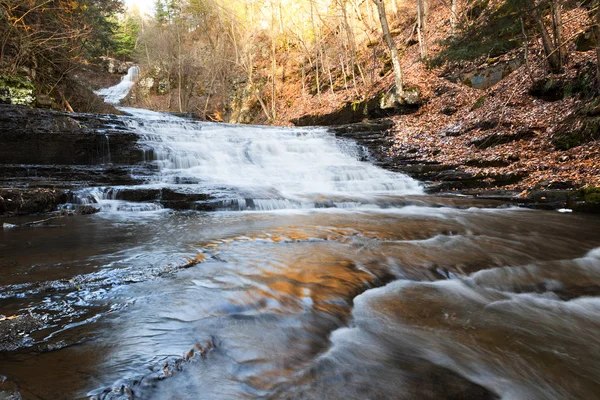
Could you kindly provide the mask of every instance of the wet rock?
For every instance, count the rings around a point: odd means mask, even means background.
[[[161,204],[165,207],[177,210],[205,210],[204,204],[208,201],[212,199],[212,195],[205,193],[199,193],[169,188],[142,188],[131,187],[129,188],[115,188],[111,189],[106,193],[108,197],[117,200],[123,200],[131,202],[157,202]]]
[[[581,212],[596,213],[600,213],[600,188],[591,186],[589,187],[583,188],[577,191],[572,192],[573,194],[571,200],[571,208],[575,211]]]
[[[140,149],[137,145],[138,135],[124,129],[115,129],[112,118],[79,114],[71,114],[14,106],[0,105],[0,162],[4,164],[50,164],[73,165],[91,165],[111,162],[122,164],[129,164],[141,161]],[[101,133],[97,130],[104,129]]]
[[[32,332],[43,327],[44,323],[39,316],[31,315],[21,315],[19,316],[0,316],[0,351],[13,351],[24,346],[30,345],[33,340],[28,336]]]
[[[25,398],[20,394],[18,386],[15,383],[10,381],[4,376],[0,375],[0,400],[21,400]]]
[[[67,193],[61,190],[43,189],[0,189],[0,215],[24,215],[49,212],[55,209],[58,205],[66,203],[68,198]]]
[[[545,209],[552,210],[566,208],[570,208],[572,203],[572,192],[568,190],[531,190],[526,197],[526,204],[527,206],[539,209]]]
[[[26,188],[73,189],[78,187],[129,185],[142,183],[144,178],[154,173],[157,167],[151,164],[144,163],[136,166],[119,166],[113,165],[91,166],[39,165],[15,164],[0,164],[0,187]]]
[[[78,205],[74,210],[74,214],[77,215],[91,215],[99,212],[100,210],[101,209],[88,205]]]

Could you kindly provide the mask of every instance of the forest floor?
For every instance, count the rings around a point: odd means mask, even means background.
[[[389,138],[384,158],[398,169],[403,170],[402,165],[435,165],[438,174],[430,174],[428,178],[442,190],[478,189],[512,191],[525,199],[534,190],[595,188],[600,185],[600,144],[597,91],[594,80],[596,60],[594,51],[578,52],[572,42],[569,47],[569,60],[561,74],[550,74],[543,59],[541,44],[533,39],[528,45],[528,60],[524,62],[525,48],[519,48],[492,60],[487,59],[449,64],[442,68],[428,68],[420,59],[418,45],[410,46],[404,55],[403,66],[407,86],[418,86],[424,103],[415,113],[391,116],[395,125],[388,134]],[[518,59],[523,64],[496,84],[484,90],[453,82],[445,77],[461,75],[462,71],[482,70]],[[349,100],[340,95],[323,94],[320,99],[316,97],[302,99],[303,106],[290,107],[280,114],[277,123],[286,124],[318,108],[323,116],[334,112],[341,102]],[[581,10],[575,10],[565,19],[570,22],[565,28],[566,36],[576,35],[587,23]],[[373,96],[393,86],[393,75],[391,71],[365,96]],[[444,29],[430,29],[440,31],[439,37],[430,37],[432,54],[439,51],[439,40],[444,33]],[[591,133],[581,131],[584,124],[591,126]],[[445,24],[442,20],[434,21],[433,26]],[[446,181],[463,183],[444,185]],[[425,174],[417,174],[420,179]]]

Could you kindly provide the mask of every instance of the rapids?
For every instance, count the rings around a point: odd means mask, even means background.
[[[102,207],[99,214],[64,218],[51,225],[0,230],[0,376],[0,398],[15,392],[32,399],[238,399],[242,398],[305,399],[593,399],[600,395],[600,219],[594,216],[510,208],[466,198],[424,196],[421,184],[406,176],[379,169],[368,162],[368,153],[355,143],[339,140],[322,128],[296,129],[201,123],[161,113],[123,108],[125,123],[138,133],[158,171],[143,186],[82,189],[72,199]],[[215,212],[174,211],[156,199],[130,193],[165,193],[165,189],[195,199],[206,193],[220,205]],[[28,329],[10,321],[29,320]]]

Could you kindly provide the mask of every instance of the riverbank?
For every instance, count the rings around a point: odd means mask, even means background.
[[[142,183],[157,168],[147,160],[152,160],[152,150],[138,143],[139,136],[125,125],[122,119],[110,115],[70,114],[17,106],[0,105],[0,168],[2,175],[0,182],[0,215],[7,216],[47,213],[72,200],[72,191],[88,187],[134,185]],[[443,144],[448,136],[438,135],[439,142],[413,140],[411,146],[398,146],[397,119],[382,119],[373,121],[339,126],[328,127],[338,138],[355,141],[369,150],[366,160],[388,170],[405,173],[423,182],[428,193],[440,195],[459,195],[482,199],[491,199],[506,204],[545,209],[568,209],[585,212],[597,212],[599,208],[598,194],[593,187],[575,183],[551,181],[545,185],[531,184],[532,180],[523,179],[527,174],[509,171],[490,176],[469,170],[476,167],[483,169],[492,168],[493,161],[475,157],[464,163],[438,160],[435,147]],[[218,208],[220,203],[212,201],[210,194],[180,192],[171,190],[150,188],[142,190],[119,190],[115,198],[128,201],[159,201],[166,207],[201,209],[207,211]],[[466,124],[466,135],[472,135]]]

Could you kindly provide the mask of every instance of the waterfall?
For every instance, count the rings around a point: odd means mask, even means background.
[[[120,108],[132,116],[125,119],[126,124],[140,135],[139,143],[153,149],[154,159],[160,171],[154,178],[153,186],[177,187],[187,192],[219,194],[237,209],[272,209],[313,207],[317,205],[344,207],[357,202],[364,204],[376,196],[399,196],[423,193],[418,182],[405,175],[384,170],[364,161],[364,150],[354,142],[338,139],[324,128],[295,128],[233,125],[200,122],[142,109]]]
[[[128,73],[122,77],[120,82],[116,85],[108,88],[101,89],[95,92],[98,95],[104,98],[104,101],[111,104],[119,104],[121,100],[123,100],[134,86],[135,82],[139,77],[140,71],[139,67],[135,66],[129,68]]]

